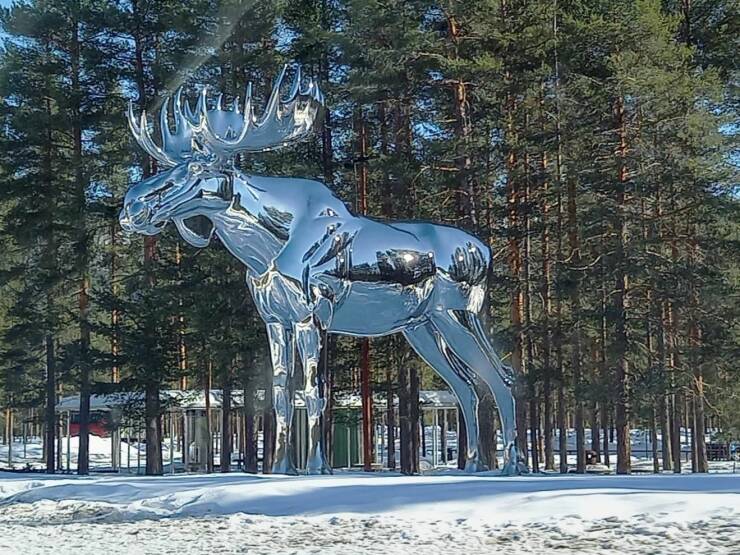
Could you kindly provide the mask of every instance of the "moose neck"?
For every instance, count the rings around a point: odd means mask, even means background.
[[[229,252],[245,264],[252,275],[260,275],[267,271],[273,261],[289,238],[293,214],[289,212],[279,194],[272,190],[273,181],[279,181],[271,178],[251,177],[236,171],[232,175],[233,194],[231,203],[227,208],[209,216],[213,222],[216,234]]]

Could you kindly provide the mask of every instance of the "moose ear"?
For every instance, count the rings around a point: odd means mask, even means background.
[[[174,222],[180,234],[185,241],[196,248],[203,248],[208,246],[213,235],[214,231],[214,227],[211,221],[207,218],[203,216],[195,216],[188,218],[175,218]]]

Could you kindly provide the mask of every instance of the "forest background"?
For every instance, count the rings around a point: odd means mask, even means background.
[[[128,185],[158,170],[130,138],[124,114],[129,100],[152,115],[180,85],[193,97],[196,84],[207,84],[233,99],[251,80],[263,101],[283,64],[297,62],[321,84],[329,106],[320,131],[301,145],[237,160],[244,172],[320,178],[354,209],[381,218],[418,218],[460,226],[487,241],[493,254],[486,320],[498,349],[517,374],[519,436],[532,468],[555,468],[555,454],[567,448],[554,431],[576,428],[577,471],[585,471],[585,449],[603,453],[602,443],[613,429],[617,438],[617,472],[630,472],[629,428],[642,427],[666,438],[654,464],[680,471],[680,429],[692,429],[692,469],[706,472],[705,428],[721,429],[725,440],[740,435],[739,327],[738,68],[739,6],[737,0],[610,0],[529,2],[520,0],[261,0],[27,0],[2,9],[0,67],[0,404],[7,429],[13,409],[36,408],[47,422],[47,442],[54,436],[52,405],[59,394],[81,393],[80,473],[87,473],[87,414],[91,392],[144,391],[147,445],[161,445],[159,390],[172,387],[270,388],[265,332],[246,291],[243,270],[217,241],[202,251],[186,246],[170,227],[154,239],[123,235],[116,218]],[[398,336],[370,340],[372,389],[399,395],[402,470],[413,473],[419,390],[443,387]],[[362,350],[358,339],[327,338],[325,356],[330,395],[358,392]],[[490,459],[496,417],[488,399],[484,430]],[[161,452],[153,446],[147,455],[147,473],[162,473]],[[46,449],[51,471],[54,467],[54,450]]]

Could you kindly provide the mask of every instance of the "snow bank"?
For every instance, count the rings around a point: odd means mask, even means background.
[[[473,476],[452,472],[431,476],[407,477],[386,473],[367,475],[349,472],[327,477],[250,476],[242,474],[182,475],[158,477],[113,476],[71,477],[0,473],[0,553],[30,554],[56,552],[61,548],[77,555],[109,553],[285,553],[360,554],[426,552],[505,553],[652,553],[672,555],[678,552],[729,552],[740,544],[740,475],[576,476],[540,476],[504,478],[489,473]]]
[[[506,478],[490,475],[449,474],[438,476],[406,477],[389,474],[364,475],[356,473],[310,477],[267,477],[238,474],[224,475],[194,475],[165,477],[21,478],[17,475],[0,473],[0,504],[36,503],[41,501],[99,503],[115,506],[117,516],[133,519],[178,516],[224,515],[242,513],[273,516],[358,515],[394,515],[412,518],[468,519],[491,523],[527,523],[552,517],[621,518],[647,514],[683,521],[707,518],[717,514],[740,513],[740,475],[578,476],[541,476]]]

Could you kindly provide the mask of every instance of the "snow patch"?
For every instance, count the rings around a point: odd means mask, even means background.
[[[123,543],[135,552],[239,552],[404,553],[421,548],[433,553],[453,549],[470,553],[513,552],[547,552],[561,548],[576,552],[664,553],[732,550],[740,543],[740,475],[574,476],[534,476],[505,478],[489,473],[479,475],[451,474],[409,477],[388,473],[370,475],[348,472],[330,476],[293,477],[234,474],[184,475],[157,477],[111,476],[84,477],[26,476],[0,472],[0,553],[37,553],[63,545],[66,552],[85,553],[118,552]]]

